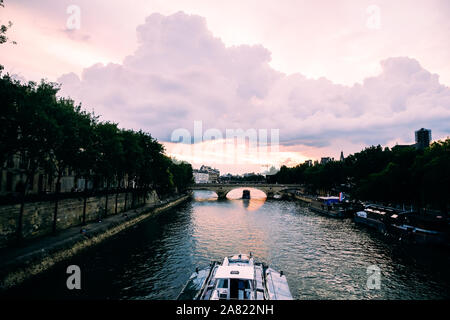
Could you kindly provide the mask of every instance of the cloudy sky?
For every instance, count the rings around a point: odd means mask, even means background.
[[[146,130],[165,144],[168,153],[191,162],[195,167],[208,163],[226,172],[259,171],[269,165],[293,165],[308,159],[319,159],[324,156],[338,157],[342,149],[348,155],[374,143],[386,146],[414,142],[414,130],[424,127],[432,129],[433,140],[450,136],[450,2],[446,0],[410,1],[366,1],[362,0],[320,1],[281,0],[275,1],[161,0],[157,1],[55,0],[5,0],[5,8],[0,9],[0,21],[12,20],[14,24],[8,35],[19,44],[0,46],[0,62],[7,71],[22,79],[31,80],[45,79],[62,83],[61,95],[69,96],[106,120],[117,122],[120,127]],[[228,148],[227,132],[238,129],[250,134],[256,132],[257,146],[248,141],[243,147]],[[195,139],[194,120],[200,133],[217,140],[197,142],[194,146],[172,142],[180,134]],[[280,143],[264,149],[265,140]]]

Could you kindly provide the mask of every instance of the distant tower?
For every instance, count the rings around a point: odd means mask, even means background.
[[[345,160],[344,159],[343,151],[341,151],[340,158],[340,160],[341,162]]]
[[[416,149],[422,150],[429,146],[431,141],[431,130],[429,129],[420,128],[422,129],[415,131],[415,145]]]

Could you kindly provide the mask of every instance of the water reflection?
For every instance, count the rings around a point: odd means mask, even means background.
[[[227,196],[228,201],[230,201],[236,205],[239,206],[249,211],[255,211],[259,209],[263,205],[266,200],[266,196],[263,192],[256,189],[248,188],[244,190],[250,190],[251,199],[242,199],[242,192],[245,188],[238,188],[229,192]],[[202,190],[200,191],[195,191],[193,196],[195,201],[202,202],[219,201],[217,196],[218,195],[211,191]]]
[[[197,191],[196,190],[193,194],[193,197],[195,201],[213,201],[218,199],[218,197],[216,193],[211,191],[201,190]]]
[[[242,199],[242,204],[245,209],[249,211],[255,211],[259,209],[265,202],[265,199]]]
[[[299,299],[433,299],[450,297],[450,256],[446,250],[412,247],[389,242],[383,236],[355,225],[349,220],[332,219],[310,212],[307,207],[295,202],[259,199],[218,200],[212,192],[202,191],[194,194],[196,200],[149,219],[131,229],[125,231],[27,283],[8,294],[20,297],[31,296],[41,298],[72,298],[76,295],[83,298],[140,299],[174,299],[196,267],[204,266],[212,260],[220,260],[225,256],[240,252],[247,253],[251,251],[258,260],[285,272],[294,298]],[[82,291],[74,293],[65,289],[66,267],[70,264],[79,265],[83,274]],[[381,290],[367,290],[367,267],[371,265],[377,265],[382,269]]]

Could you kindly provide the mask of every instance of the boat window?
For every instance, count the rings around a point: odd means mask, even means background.
[[[250,281],[244,280],[239,280],[239,290],[251,289],[250,288]]]
[[[230,282],[230,299],[238,299],[238,281],[240,280],[236,279],[231,279]]]
[[[222,300],[227,300],[227,298],[228,298],[226,293],[222,293],[219,295],[219,299]]]
[[[218,288],[228,288],[228,279],[219,279]]]

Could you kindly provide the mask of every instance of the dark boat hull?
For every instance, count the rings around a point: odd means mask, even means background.
[[[345,217],[345,213],[341,211],[326,210],[312,206],[310,206],[310,210],[314,212],[318,213],[332,217],[339,218],[343,218]]]
[[[400,240],[409,243],[419,244],[426,245],[443,245],[448,244],[448,235],[443,232],[430,231],[426,230],[426,231],[417,230],[416,228],[403,226],[391,225],[389,229],[391,234]]]
[[[369,227],[377,230],[382,233],[386,233],[387,232],[387,228],[384,222],[377,220],[374,219],[361,217],[357,215],[354,216],[354,221],[355,223],[365,225]]]

